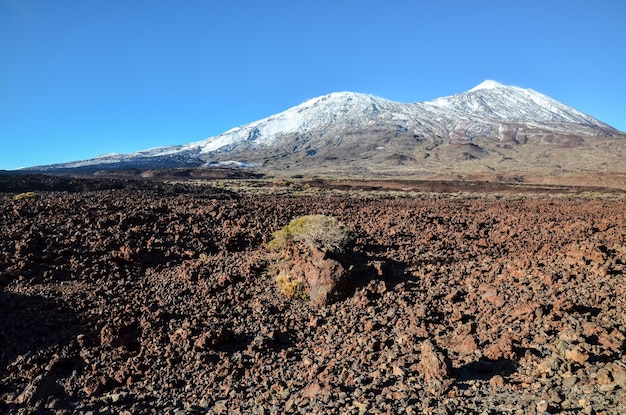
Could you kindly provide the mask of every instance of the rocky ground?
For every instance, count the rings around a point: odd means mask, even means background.
[[[386,194],[378,183],[375,190],[317,186],[315,191],[294,195],[272,191],[234,192],[216,186],[109,180],[48,179],[13,177],[0,181],[0,413],[111,414],[118,413],[365,414],[530,414],[541,413],[625,414],[626,405],[626,198],[576,192],[500,192],[487,188],[468,194],[411,191],[402,196],[402,185]],[[328,304],[285,298],[276,288],[265,243],[294,217],[309,214],[333,215],[356,233],[352,284],[339,300]],[[16,194],[35,189],[17,200]]]

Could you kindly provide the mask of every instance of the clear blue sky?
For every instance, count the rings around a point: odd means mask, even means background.
[[[466,91],[486,79],[537,90],[626,132],[626,0],[520,0],[514,1],[318,0],[314,1],[252,0],[169,0],[0,0],[0,170],[84,159],[111,152],[126,153],[152,147],[197,141],[289,108],[308,99],[335,91],[364,92],[403,102],[422,101]]]

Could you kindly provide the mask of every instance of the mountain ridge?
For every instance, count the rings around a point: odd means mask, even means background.
[[[525,164],[519,145],[534,152],[542,152],[550,147],[590,149],[599,140],[616,140],[620,158],[624,150],[625,134],[590,116],[531,89],[503,85],[495,81],[486,80],[469,91],[424,102],[401,103],[372,95],[347,91],[332,93],[313,98],[277,114],[230,129],[221,134],[187,144],[153,148],[129,154],[107,154],[93,159],[31,168],[26,170],[53,171],[98,170],[134,168],[222,166],[226,164],[275,171],[334,171],[359,174],[401,171],[431,174],[442,170],[453,173],[459,162],[464,165],[458,171],[476,170],[477,166],[469,166],[467,161],[486,160],[478,170],[508,170],[500,165],[513,159]],[[582,169],[600,167],[602,155],[592,150],[594,162],[580,165]],[[544,163],[540,157],[526,167],[533,169],[532,163]],[[547,148],[535,149],[540,144]]]

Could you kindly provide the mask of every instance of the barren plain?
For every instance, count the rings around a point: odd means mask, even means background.
[[[272,181],[232,180],[174,183],[112,179],[67,179],[32,176],[0,177],[0,412],[12,414],[201,414],[337,414],[540,414],[626,414],[626,193],[621,189],[454,182]],[[295,216],[321,214],[337,217],[357,234],[352,284],[338,301],[324,305],[283,297],[271,276],[266,242]]]

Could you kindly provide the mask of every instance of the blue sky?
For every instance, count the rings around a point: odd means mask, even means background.
[[[84,159],[111,152],[127,153],[152,147],[197,141],[289,108],[311,98],[335,91],[364,92],[403,102],[422,101],[466,91],[486,79],[537,90],[626,132],[626,0],[530,0],[520,1],[452,0],[430,1],[402,0],[375,1],[189,0],[182,1],[140,0],[0,0],[0,170]]]

